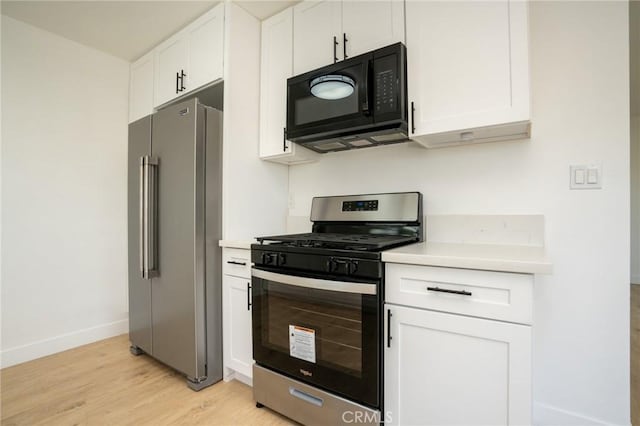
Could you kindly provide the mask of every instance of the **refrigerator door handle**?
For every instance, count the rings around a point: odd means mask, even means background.
[[[145,267],[143,273],[144,278],[149,279],[158,275],[157,254],[157,185],[157,176],[158,158],[145,155],[144,159],[145,189],[145,196],[144,223],[145,227],[144,250],[144,258],[143,263]]]
[[[139,254],[139,260],[140,272],[143,279],[146,278],[145,251],[145,247],[144,243],[146,236],[145,234],[146,226],[145,214],[146,210],[146,194],[145,190],[146,186],[146,173],[145,156],[139,158]]]

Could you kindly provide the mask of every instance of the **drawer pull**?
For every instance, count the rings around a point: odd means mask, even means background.
[[[227,261],[228,264],[238,265],[242,266],[246,266],[246,262],[231,261]]]
[[[297,389],[293,388],[294,387],[289,387],[289,391],[290,395],[316,406],[321,407],[323,406],[323,399],[319,398]]]
[[[427,287],[427,291],[432,291],[445,293],[462,295],[467,296],[471,296],[472,294],[473,293],[467,291],[461,290],[456,290],[444,289],[437,287]]]

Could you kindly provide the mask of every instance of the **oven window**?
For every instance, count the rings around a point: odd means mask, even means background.
[[[313,357],[318,365],[356,377],[361,379],[363,370],[362,359],[363,326],[362,317],[362,296],[358,294],[342,293],[298,287],[267,281],[261,324],[262,344],[270,349],[287,353],[291,356],[309,360]],[[293,327],[301,332],[291,333]]]

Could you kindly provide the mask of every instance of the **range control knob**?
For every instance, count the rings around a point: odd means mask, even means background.
[[[333,258],[332,258],[328,260],[327,259],[325,266],[326,271],[330,273],[334,272],[337,268],[337,265]]]
[[[275,253],[263,253],[262,256],[262,264],[267,265],[271,265],[271,264],[275,265],[277,262],[277,254]]]
[[[356,260],[352,260],[348,263],[347,268],[348,274],[351,275],[358,271],[358,261]]]

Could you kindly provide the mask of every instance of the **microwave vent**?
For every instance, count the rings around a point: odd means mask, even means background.
[[[335,141],[328,141],[330,142],[314,144],[313,147],[314,149],[329,152],[327,151],[338,150],[342,150],[347,148],[347,146],[339,142]]]
[[[397,132],[398,133],[393,133],[377,135],[371,137],[374,141],[379,142],[385,142],[398,141],[405,140],[407,139],[407,135],[403,133]]]
[[[348,144],[354,147],[362,147],[370,145],[374,145],[372,144],[374,143],[366,139],[357,139],[359,140],[348,141]]]

